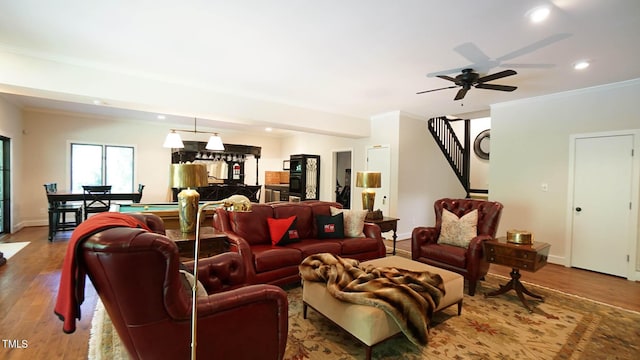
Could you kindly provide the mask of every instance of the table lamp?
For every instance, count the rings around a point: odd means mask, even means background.
[[[359,171],[356,175],[356,187],[360,187],[364,188],[362,195],[362,199],[363,209],[368,211],[367,219],[381,218],[381,211],[379,216],[373,211],[375,199],[375,192],[373,189],[381,187],[381,173],[372,171]]]
[[[183,233],[193,233],[196,228],[196,220],[200,196],[198,192],[192,188],[208,186],[208,178],[206,164],[181,163],[182,164],[172,164],[170,170],[170,186],[174,188],[183,189],[177,196],[178,200],[179,220],[180,228]]]

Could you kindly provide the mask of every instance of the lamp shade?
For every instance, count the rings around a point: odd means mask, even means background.
[[[381,173],[372,171],[359,171],[356,175],[356,187],[367,188],[381,188]]]
[[[170,170],[170,186],[173,188],[188,188],[203,187],[208,185],[208,178],[206,166],[205,164],[172,164]]]
[[[163,145],[164,148],[184,148],[184,145],[181,138],[179,134],[174,131],[172,131],[166,136],[165,141]]]
[[[217,134],[210,136],[205,148],[208,150],[215,150],[224,151],[225,149],[221,139]]]

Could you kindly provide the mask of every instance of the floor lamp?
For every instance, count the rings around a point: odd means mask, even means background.
[[[250,201],[247,197],[240,195],[234,195],[231,197],[224,200],[208,202],[199,207],[196,218],[194,253],[194,279],[192,287],[192,310],[191,335],[192,339],[191,348],[191,359],[196,360],[197,336],[197,281],[198,283],[197,275],[200,244],[200,235],[201,219],[202,215],[207,208],[222,205],[229,211],[250,211]]]

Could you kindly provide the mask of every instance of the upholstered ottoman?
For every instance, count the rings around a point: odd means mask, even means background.
[[[371,359],[371,347],[401,332],[395,321],[382,310],[371,306],[361,305],[344,302],[334,298],[326,289],[326,285],[320,282],[304,281],[303,286],[303,315],[305,319],[308,306],[314,309],[345,330],[366,345],[366,358]],[[458,315],[461,315],[463,296],[464,278],[459,274],[408,259],[398,256],[391,256],[363,262],[362,264],[368,264],[378,267],[393,267],[416,271],[426,271],[439,274],[444,282],[445,294],[435,311],[440,311],[454,304],[458,304]]]

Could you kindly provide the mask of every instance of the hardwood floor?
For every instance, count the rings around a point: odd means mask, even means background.
[[[626,309],[640,312],[640,282],[629,281],[623,278],[575,268],[571,268],[555,264],[548,264],[541,269],[534,273],[521,271],[522,276],[521,281],[546,287]],[[489,272],[510,278],[511,268],[494,264],[491,265]],[[396,242],[396,248],[405,250],[410,252],[411,248],[410,239]],[[384,241],[391,247],[392,241]]]
[[[72,334],[65,334],[62,330],[62,323],[53,312],[57,293],[61,269],[67,245],[68,233],[61,233],[52,244],[47,239],[47,227],[29,227],[11,235],[4,236],[0,242],[14,242],[31,241],[28,245],[11,258],[0,269],[0,326],[3,342],[0,349],[0,359],[86,359],[87,355],[91,321],[97,298],[95,291],[89,280],[87,283],[84,302],[81,307],[82,318],[76,324],[78,329]],[[14,345],[19,344],[19,348]]]
[[[47,227],[31,227],[1,238],[0,242],[15,242],[30,241],[31,243],[10,259],[4,266],[0,266],[0,328],[2,339],[0,359],[86,359],[87,355],[91,321],[97,298],[95,291],[88,280],[85,292],[85,300],[81,307],[82,317],[77,323],[77,330],[72,334],[65,334],[62,330],[62,323],[53,313],[60,275],[69,233],[59,234],[53,243],[47,241]],[[640,283],[605,275],[550,264],[535,273],[523,273],[523,281],[535,283],[640,312]],[[508,276],[509,268],[492,266],[491,272]],[[410,250],[410,241],[398,241],[398,249]]]

